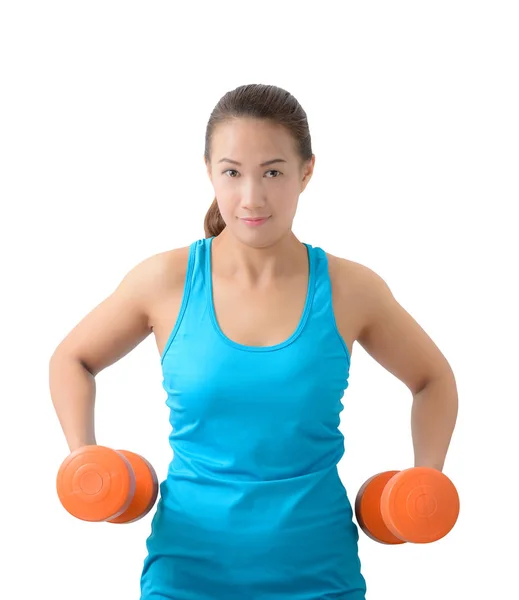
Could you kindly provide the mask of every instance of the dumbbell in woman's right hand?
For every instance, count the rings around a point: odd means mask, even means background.
[[[63,507],[72,515],[81,520],[94,522],[129,523],[139,520],[152,509],[158,494],[158,482],[156,473],[151,464],[140,455],[124,450],[114,450],[105,446],[87,445],[72,452],[62,463],[58,471],[56,482],[57,493]]]

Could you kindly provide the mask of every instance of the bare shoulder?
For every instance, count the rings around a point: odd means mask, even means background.
[[[344,305],[354,312],[356,321],[355,340],[383,367],[398,378],[414,393],[422,389],[430,380],[452,374],[452,370],[446,358],[428,334],[394,296],[388,283],[375,271],[364,265],[328,254],[330,276],[338,298],[338,312]]]
[[[189,246],[172,249],[156,253],[145,258],[132,267],[123,277],[114,292],[120,295],[128,295],[141,305],[143,311],[149,317],[156,302],[162,298],[164,294],[175,290],[179,287],[183,286],[186,270]]]
[[[96,306],[68,333],[55,350],[52,359],[59,360],[63,357],[73,357],[78,360],[94,375],[121,359],[145,339],[153,330],[152,319],[157,302],[167,294],[177,289],[183,284],[189,248],[179,248],[152,255],[142,260],[126,272],[110,294]]]
[[[380,297],[380,295],[389,292],[389,287],[383,278],[372,269],[365,265],[357,262],[328,253],[327,255],[330,277],[335,291],[339,301],[348,301],[349,305],[354,307],[359,310],[356,314],[357,320],[363,321],[368,316],[368,309],[375,299]]]
[[[172,249],[155,254],[147,258],[137,265],[133,270],[135,279],[142,279],[148,284],[151,293],[149,298],[152,303],[156,295],[160,296],[165,291],[169,291],[183,285],[185,277],[189,252],[189,246],[185,246]]]
[[[330,274],[333,278],[335,276],[338,285],[345,285],[353,288],[356,292],[365,290],[366,286],[373,285],[386,285],[382,277],[366,265],[341,257],[334,255],[330,253],[326,253],[328,259]]]

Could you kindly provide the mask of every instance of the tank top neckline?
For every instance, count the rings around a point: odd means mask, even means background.
[[[254,346],[241,344],[227,337],[220,327],[217,320],[215,310],[213,298],[212,267],[212,243],[214,236],[206,238],[205,267],[205,273],[207,296],[210,318],[214,329],[220,338],[227,344],[236,349],[251,352],[266,352],[278,350],[283,348],[294,342],[300,335],[304,328],[309,316],[313,300],[315,287],[315,259],[314,254],[310,245],[303,242],[307,250],[308,264],[308,269],[309,273],[305,303],[301,317],[297,326],[293,333],[285,340],[277,344],[268,346]]]

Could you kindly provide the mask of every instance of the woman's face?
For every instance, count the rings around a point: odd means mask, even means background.
[[[295,149],[295,143],[289,132],[282,126],[263,120],[247,118],[239,118],[218,126],[214,131],[211,150],[211,163],[206,165],[222,217],[230,231],[244,242],[255,240],[267,243],[279,238],[291,229],[298,203],[299,196],[311,178],[315,161],[315,155],[303,166]],[[261,224],[254,226],[243,219],[254,219],[260,217],[268,219]]]

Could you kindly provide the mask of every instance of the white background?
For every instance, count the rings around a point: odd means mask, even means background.
[[[456,373],[460,402],[459,418],[444,470],[458,486],[462,505],[458,524],[446,538],[433,544],[387,547],[360,535],[360,552],[370,600],[407,599],[511,598],[516,597],[517,519],[517,354],[517,205],[519,198],[519,20],[513,2],[241,2],[194,3],[160,2],[104,2],[4,2],[0,10],[0,210],[2,415],[1,426],[2,597],[17,600],[48,596],[55,600],[138,599],[140,573],[152,514],[129,526],[83,523],[64,512],[55,493],[55,474],[68,449],[52,407],[48,386],[48,360],[56,345],[80,319],[111,292],[129,269],[147,256],[203,238],[203,217],[214,196],[203,162],[205,128],[211,111],[224,92],[246,83],[273,83],[293,93],[308,114],[316,162],[314,177],[302,196],[293,229],[299,239],[369,266],[386,280],[396,297],[442,349]],[[341,428],[346,438],[346,454],[339,467],[351,499],[365,479],[377,471],[411,467],[410,392],[355,344]],[[158,353],[152,335],[130,354],[97,377],[97,443],[140,452],[152,462],[162,480],[171,457],[168,419]]]

